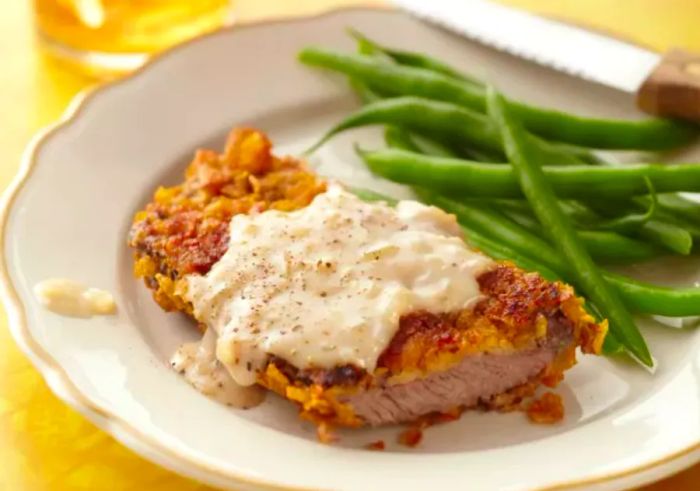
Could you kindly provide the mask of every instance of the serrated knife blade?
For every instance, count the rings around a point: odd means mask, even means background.
[[[587,30],[558,22],[487,0],[394,0],[395,4],[420,18],[439,25],[463,35],[478,42],[565,73],[613,87],[628,92],[637,92],[652,71],[660,62],[662,57],[657,53]]]

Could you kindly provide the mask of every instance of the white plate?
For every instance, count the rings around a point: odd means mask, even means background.
[[[139,453],[172,469],[218,486],[240,489],[276,488],[367,489],[534,489],[589,485],[600,490],[638,485],[686,467],[700,459],[700,331],[644,326],[659,366],[654,376],[635,366],[589,357],[572,370],[559,390],[567,407],[566,421],[556,426],[530,425],[521,414],[466,414],[460,421],[429,429],[422,447],[409,451],[393,445],[386,452],[368,452],[359,446],[379,438],[394,442],[398,429],[364,430],[345,435],[340,447],[317,444],[312,428],[298,420],[294,408],[273,396],[263,406],[247,412],[228,409],[198,394],[167,366],[167,358],[181,341],[195,336],[186,318],[162,312],[131,274],[131,256],[124,242],[132,216],[159,183],[176,182],[194,149],[207,144],[219,149],[227,129],[237,124],[255,125],[270,133],[280,152],[297,152],[356,104],[341,80],[298,65],[295,53],[310,42],[349,50],[354,47],[343,30],[351,25],[385,42],[431,52],[497,84],[512,95],[537,102],[599,115],[635,116],[628,96],[548,71],[470,43],[393,11],[349,10],[313,18],[240,27],[207,36],[169,52],[133,76],[76,100],[62,123],[39,136],[27,152],[22,171],[5,198],[2,234],[4,257],[4,297],[14,335],[59,396]],[[72,278],[114,292],[119,306],[118,316],[80,320],[63,318],[41,309],[30,290],[41,279],[55,276]],[[377,138],[371,130],[337,138],[312,160],[320,171],[362,184],[373,182],[352,153],[350,142],[361,138],[368,145]],[[666,281],[698,281],[698,262],[661,262],[644,269],[649,276]]]

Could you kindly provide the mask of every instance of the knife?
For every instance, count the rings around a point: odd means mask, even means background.
[[[420,18],[442,26],[481,43],[565,73],[606,85],[635,95],[638,107],[649,114],[700,121],[700,56],[678,49],[672,50],[662,55],[622,41],[486,0],[394,0],[395,4]]]

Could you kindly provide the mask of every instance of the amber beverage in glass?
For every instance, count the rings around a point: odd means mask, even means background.
[[[190,38],[218,28],[231,21],[231,0],[34,0],[37,27],[40,41],[51,53],[89,67],[119,72],[132,70],[142,64],[151,54]]]

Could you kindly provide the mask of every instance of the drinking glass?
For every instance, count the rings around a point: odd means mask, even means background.
[[[34,0],[36,21],[40,42],[54,55],[93,69],[117,72],[129,71],[141,65],[151,54],[185,40],[216,29],[231,21],[232,0]]]

